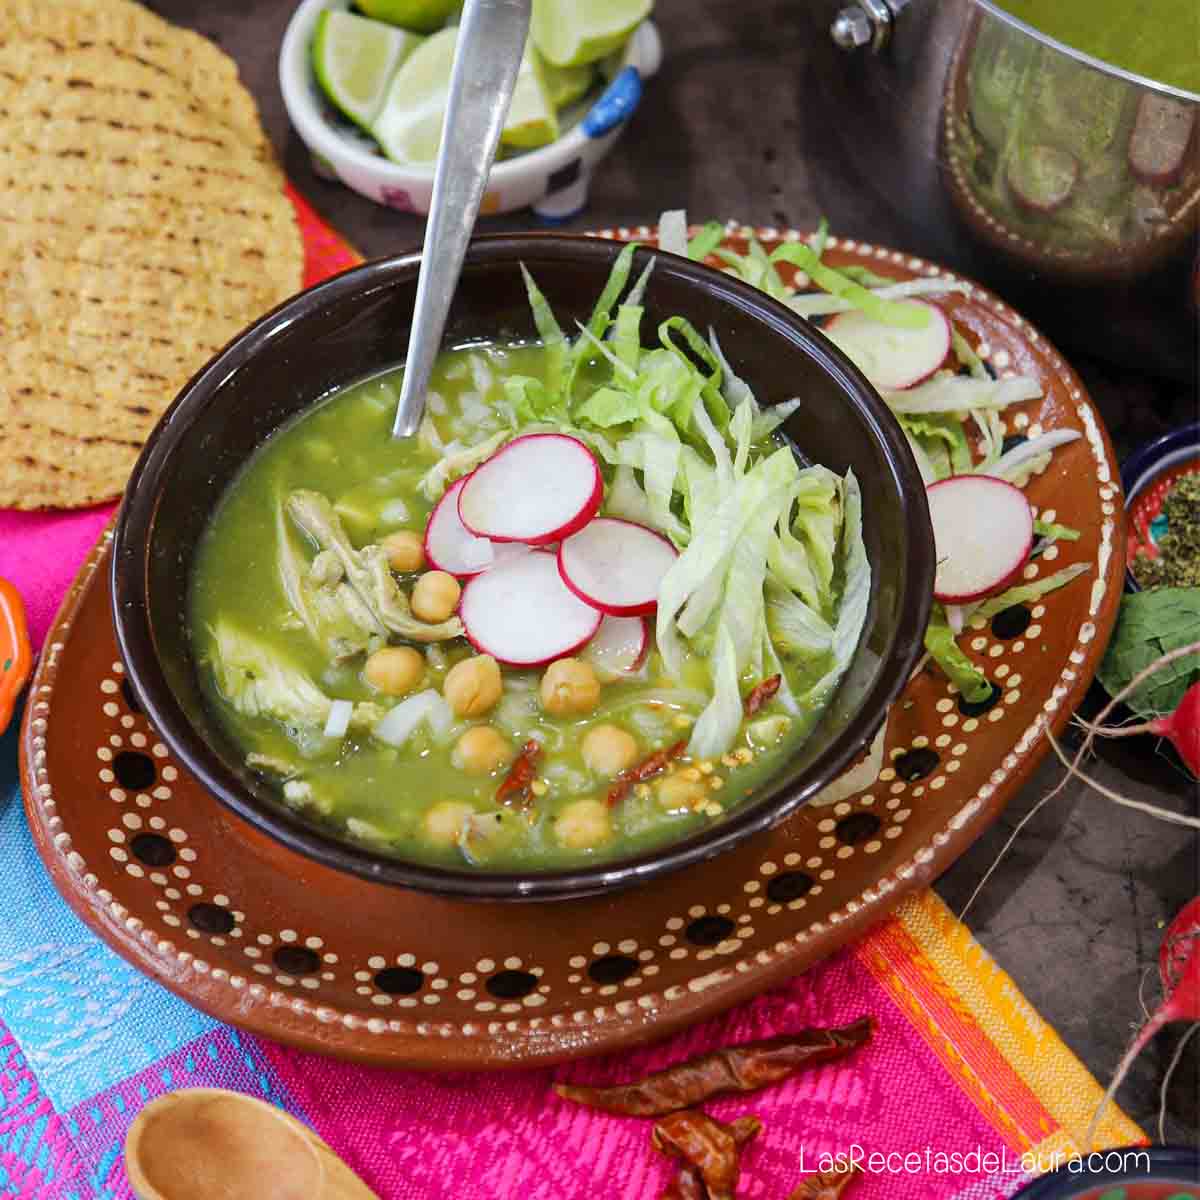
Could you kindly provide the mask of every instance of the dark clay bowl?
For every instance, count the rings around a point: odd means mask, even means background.
[[[152,433],[133,472],[116,527],[112,579],[116,632],[129,679],[151,722],[190,772],[235,814],[303,856],[372,880],[458,896],[496,900],[571,898],[641,882],[713,856],[782,820],[841,773],[869,742],[916,663],[931,602],[934,556],[924,488],[899,428],[867,381],[837,349],[789,309],[725,274],[673,255],[660,255],[646,297],[646,329],[678,313],[702,330],[714,327],[731,362],[765,405],[801,395],[806,402],[784,427],[802,454],[841,473],[852,467],[864,490],[865,542],[874,573],[866,630],[846,675],[811,737],[771,783],[719,824],[648,853],[573,869],[516,875],[423,866],[349,840],[329,826],[284,806],[269,786],[242,765],[241,755],[203,699],[185,623],[193,551],[226,487],[268,436],[319,398],[403,358],[408,339],[420,256],[412,254],[367,264],[299,294],[238,337],[190,382]],[[587,318],[621,246],[611,241],[544,234],[482,237],[471,244],[444,342],[527,339],[535,335],[519,270],[522,261],[531,270],[566,329]],[[651,251],[637,251],[635,276]]]

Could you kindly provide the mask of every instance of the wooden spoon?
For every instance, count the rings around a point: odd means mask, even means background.
[[[133,1121],[124,1143],[127,1178],[139,1200],[378,1200],[377,1194],[365,1185],[319,1136],[281,1109],[238,1092],[211,1088],[191,1088],[169,1093],[148,1104]]]

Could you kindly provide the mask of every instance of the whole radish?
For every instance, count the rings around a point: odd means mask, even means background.
[[[1159,953],[1159,968],[1164,1000],[1137,1033],[1118,1066],[1115,1075],[1093,1117],[1085,1136],[1085,1144],[1090,1149],[1101,1116],[1135,1060],[1154,1035],[1166,1024],[1179,1021],[1200,1022],[1200,896],[1184,906],[1167,928]],[[1195,693],[1199,684],[1190,689]]]
[[[1171,740],[1183,761],[1194,776],[1200,779],[1200,680],[1188,688],[1179,704],[1171,714],[1148,722],[1145,731],[1167,737]]]
[[[1142,734],[1152,734],[1168,738],[1175,747],[1184,763],[1193,775],[1200,780],[1200,680],[1190,686],[1173,712],[1146,722],[1109,729],[1096,725],[1085,725],[1089,733],[1104,737],[1123,737]],[[1197,647],[1193,645],[1182,649],[1195,653]]]

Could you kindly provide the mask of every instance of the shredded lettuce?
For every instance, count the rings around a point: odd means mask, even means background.
[[[979,604],[969,615],[976,617],[989,618],[1014,605],[1031,602],[1066,585],[1079,576],[1089,572],[1090,566],[1086,563],[1076,563],[1052,574],[1033,581],[1020,584]]]
[[[683,256],[688,255],[687,221],[686,214],[683,210],[670,210],[661,215],[658,226],[658,247],[665,251]]]
[[[906,281],[889,281],[883,286],[869,288],[871,292],[878,300],[890,301],[901,300],[906,298],[966,291],[968,286],[957,281],[937,278],[922,278]],[[800,315],[808,318],[831,315],[847,311],[857,306],[846,299],[824,292],[798,294],[787,300],[788,305]],[[844,267],[842,271],[855,283],[863,282],[850,275]]]
[[[1029,476],[1041,470],[1049,461],[1050,452],[1079,439],[1081,435],[1078,431],[1069,429],[1056,429],[1027,440],[1002,455],[986,469],[986,473],[1021,486],[1027,481]]]
[[[923,444],[906,430],[903,431],[921,477],[922,483],[927,486],[948,474],[948,459],[943,448],[938,444],[927,451]]]
[[[565,341],[565,337],[548,302],[524,264],[520,267],[528,298],[532,315],[540,338],[544,345]]]
[[[723,753],[733,744],[740,728],[743,716],[743,705],[735,650],[730,632],[721,626],[717,631],[712,660],[713,697],[694,724],[687,751],[695,758],[713,758]]]
[[[788,588],[780,585],[769,577],[766,594],[766,626],[772,642],[780,652],[790,656],[819,656],[827,653],[832,649],[834,631],[825,619]]]
[[[712,690],[693,730],[690,753],[708,758],[729,749],[743,722],[742,690],[771,672],[784,676],[773,703],[794,714],[834,689],[861,636],[869,599],[870,573],[863,544],[859,487],[851,474],[844,481],[824,467],[803,467],[790,445],[771,446],[770,435],[801,404],[798,398],[763,411],[746,382],[738,377],[713,333],[706,338],[682,316],[660,322],[655,346],[642,345],[643,299],[649,267],[621,303],[631,274],[634,246],[622,250],[586,323],[569,340],[532,278],[524,277],[539,336],[556,356],[543,379],[521,376],[504,381],[504,399],[519,429],[549,427],[572,432],[593,447],[612,475],[605,511],[663,530],[682,551],[661,583],[656,626],[658,655],[668,676],[707,672]],[[728,267],[781,298],[791,294],[770,254],[751,237],[746,255],[725,255]],[[661,228],[663,248],[702,255],[715,251],[724,231],[708,226],[686,244],[686,218],[683,212],[665,215]],[[431,498],[492,449],[486,444],[453,450],[422,482]],[[576,383],[586,366],[589,394],[577,400]],[[816,678],[797,699],[797,679]]]
[[[1049,523],[1039,520],[1034,520],[1034,527],[1035,533],[1051,541],[1056,541],[1060,540],[1073,542],[1079,540],[1081,535],[1079,530],[1057,523]]]
[[[825,265],[815,251],[804,243],[784,242],[770,256],[772,262],[785,261],[806,272],[817,286],[865,313],[873,319],[896,328],[923,329],[930,319],[929,313],[920,307],[882,298],[844,274]]]
[[[752,435],[754,442],[765,438],[788,419],[803,403],[802,398],[797,397],[789,400],[780,402],[759,413],[754,420]]]
[[[990,375],[983,362],[965,337],[951,320],[952,348],[960,363],[967,368],[971,377],[979,379],[990,379]]]
[[[841,483],[843,495],[843,515],[839,554],[839,572],[843,581],[831,646],[833,664],[817,683],[812,686],[804,699],[821,702],[832,692],[848,667],[858,645],[866,621],[870,600],[871,569],[866,553],[862,530],[862,502],[860,488],[852,471],[848,471]]]
[[[604,507],[606,515],[618,517],[651,527],[665,534],[678,546],[685,545],[690,537],[690,529],[669,508],[664,511],[661,506],[653,506],[637,479],[634,470],[627,465],[617,465]]]
[[[717,221],[709,221],[687,244],[687,256],[697,261],[702,261],[710,255],[721,243],[725,235],[725,227]]]
[[[924,643],[927,650],[968,703],[980,703],[991,695],[992,686],[981,669],[976,666],[959,647],[955,639],[955,633],[948,622],[944,609],[935,603],[925,635]]]
[[[753,416],[758,417],[759,407],[752,390],[733,370],[724,354],[714,331],[710,327],[709,336],[709,343],[714,356],[721,369],[721,391],[730,409],[735,409],[744,404],[749,407]]]
[[[898,416],[899,423],[912,440],[916,440],[933,465],[934,479],[942,479],[949,475],[970,471],[972,467],[971,451],[962,422],[948,414],[929,413]]]
[[[995,381],[950,375],[938,375],[926,383],[900,391],[882,391],[882,397],[896,415],[955,413],[974,410],[1001,409],[1042,395],[1042,387],[1035,379],[1019,377]]]

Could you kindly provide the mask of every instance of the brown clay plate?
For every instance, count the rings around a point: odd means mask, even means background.
[[[988,711],[967,714],[946,679],[930,670],[915,676],[889,717],[884,768],[870,788],[832,807],[802,809],[784,824],[714,861],[610,898],[526,905],[458,902],[366,882],[302,859],[240,822],[184,774],[132,701],[116,651],[106,577],[111,535],[106,533],[75,580],[46,645],[27,708],[21,747],[25,805],[36,843],[55,883],[84,921],[119,953],[168,988],[219,1019],[306,1048],[400,1067],[495,1068],[551,1063],[659,1038],[799,972],[880,920],[902,897],[941,873],[999,813],[1045,752],[1044,730],[1061,728],[1091,679],[1115,617],[1124,568],[1121,488],[1108,438],[1078,379],[1041,336],[990,294],[973,286],[945,300],[997,373],[1030,372],[1042,380],[1046,398],[1007,416],[1012,432],[1069,427],[1082,433],[1027,490],[1043,517],[1079,528],[1080,540],[1055,546],[1026,570],[1031,576],[1083,561],[1092,571],[1028,609],[1025,628],[968,628],[960,643],[998,685],[999,697]],[[910,255],[830,238],[830,262],[860,262],[896,277],[947,274]],[[610,236],[652,238],[644,229],[610,231]],[[797,236],[764,229],[766,242]]]

